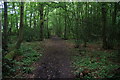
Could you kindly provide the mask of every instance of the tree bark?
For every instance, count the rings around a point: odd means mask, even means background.
[[[112,23],[114,27],[116,23],[116,21],[117,9],[117,3],[115,1],[114,5],[114,9],[112,19]]]
[[[66,20],[67,16],[66,13],[67,15],[67,9],[65,4],[65,22],[64,35],[64,39],[67,40],[67,18]]]
[[[3,46],[3,50],[7,51],[8,49],[7,50],[8,46],[7,43],[8,45],[8,35],[7,37],[8,33],[7,35],[8,31],[8,21],[7,8],[7,2],[4,2],[4,20],[3,33],[3,43],[2,41],[3,45],[2,48]]]
[[[104,3],[102,3],[102,36],[103,42],[102,47],[103,49],[107,49],[107,40],[106,37],[107,39],[106,34],[106,13],[107,11],[105,7],[106,7],[106,4]]]
[[[15,3],[13,1],[13,6],[15,13],[15,19],[16,19],[15,23],[17,31],[16,30],[18,36],[18,19],[17,12],[15,8]]]
[[[31,29],[32,21],[32,10],[30,10],[30,27]],[[30,4],[31,8],[32,8],[31,2]]]
[[[36,30],[36,13],[34,11],[34,27]]]
[[[79,41],[79,28],[80,24],[79,23],[80,19],[79,16],[80,18],[79,12],[80,14],[79,9],[79,4],[77,2],[76,6],[77,5],[75,18],[75,23],[76,21],[75,26],[75,35],[76,43],[75,48],[79,48],[80,47],[79,44],[80,46]]]
[[[117,9],[117,3],[115,3],[117,2],[113,3],[113,7],[114,11],[110,14],[112,14],[112,26],[110,30],[111,30],[111,31],[108,38],[108,47],[109,49],[113,49],[114,45],[114,41],[115,37],[114,35],[116,35],[116,27],[115,29],[116,25],[116,21]]]
[[[88,35],[87,27],[89,27],[88,24],[88,22],[86,22],[85,31],[87,31],[87,33],[84,34],[87,36],[84,36],[84,45],[82,46],[87,47],[87,39]],[[85,14],[86,16],[86,20],[88,20],[88,16],[89,12],[88,7],[89,5],[86,1],[86,10]]]
[[[18,40],[16,44],[16,49],[19,49],[23,39],[23,31],[24,23],[23,22],[24,18],[23,20],[24,16],[24,2],[21,2],[20,13],[20,26],[19,31]]]
[[[48,19],[49,13],[49,8],[48,6],[47,17],[47,38],[50,38],[50,35],[48,26],[49,18]]]
[[[40,8],[39,13],[40,11],[40,41],[43,41],[43,31],[44,23],[44,19],[43,21],[44,15],[43,14],[44,8],[43,4],[39,4]]]

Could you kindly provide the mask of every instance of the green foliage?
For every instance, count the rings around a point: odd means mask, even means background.
[[[26,27],[24,33],[24,40],[28,42],[32,41],[37,40],[39,39],[39,35],[36,34],[39,34],[39,29]],[[33,35],[33,33],[34,33],[34,34]]]
[[[75,75],[76,73],[77,75],[80,71],[80,73],[86,69],[90,70],[91,71],[87,74],[90,74],[83,77],[86,78],[98,78],[96,77],[103,78],[111,78],[114,74],[115,73],[110,73],[113,71],[118,68],[119,68],[120,65],[112,62],[109,60],[109,57],[117,56],[116,54],[118,53],[114,52],[110,52],[112,53],[100,51],[95,51],[89,52],[91,51],[85,51],[84,55],[83,53],[84,56],[74,56],[73,59],[73,66],[75,67],[76,71]]]
[[[3,77],[8,76],[10,77],[11,74],[14,73],[15,69],[12,69],[13,65],[13,64],[12,60],[11,60],[4,58],[3,57],[3,62],[2,67],[4,72],[3,73]]]
[[[80,44],[80,41],[84,41],[84,42],[96,40],[100,40],[102,35],[102,16],[101,7],[102,7],[101,3],[78,3],[80,2],[66,3],[57,2],[53,3],[40,3],[36,2],[36,3],[31,2],[29,3],[25,3],[24,5],[25,10],[24,11],[24,40],[26,41],[30,41],[39,40],[40,34],[40,22],[41,24],[40,17],[41,17],[39,13],[40,9],[41,9],[39,5],[39,4],[43,5],[44,8],[43,13],[44,16],[42,21],[44,26],[43,32],[44,36],[44,38],[48,38],[49,35],[57,35],[60,37],[64,38],[64,34],[66,33],[68,39],[74,39],[76,43],[76,44]],[[106,6],[105,7],[107,11],[106,12],[107,15],[105,15],[106,17],[107,22],[106,25],[106,33],[105,33],[107,40],[107,44],[108,42],[109,46],[116,46],[119,42],[120,41],[119,36],[120,32],[120,28],[118,27],[120,23],[119,12],[119,3],[110,3],[105,3]],[[11,38],[11,42],[13,39],[14,38],[10,36],[14,35],[17,36],[19,31],[20,13],[20,3],[15,3],[9,2],[11,3],[8,3],[8,26],[8,30],[12,29],[11,30],[11,34],[8,35],[10,35],[9,38]],[[4,22],[4,18],[2,18],[3,23]],[[115,8],[115,4],[118,6],[116,7]],[[65,29],[66,26],[66,31]]]
[[[10,76],[12,77],[15,76],[13,77],[17,76],[17,73],[24,73],[22,74],[26,73],[30,73],[33,72],[31,71],[35,69],[31,66],[31,65],[38,60],[39,60],[42,55],[42,54],[37,52],[37,51],[32,48],[33,47],[35,46],[22,45],[18,52],[19,52],[19,56],[16,58],[23,57],[19,60],[10,60],[5,58],[4,60],[3,58],[4,63],[3,64],[3,72],[4,70],[3,75],[5,77],[9,76],[10,78]]]
[[[101,42],[104,35],[105,35],[106,39],[106,43],[108,47],[115,48],[120,46],[120,26],[119,28],[120,22],[120,6],[119,8],[120,3],[104,3],[105,7],[100,4],[103,4],[98,2],[93,3],[87,2],[83,3],[75,2],[68,3],[60,2],[56,2],[44,3],[34,2],[24,3],[24,18],[22,18],[24,23],[24,27],[23,31],[20,31],[20,6],[21,4],[17,2],[11,2],[7,3],[8,20],[6,20],[8,24],[5,24],[8,26],[3,26],[2,30],[3,34],[7,34],[7,36],[3,35],[4,38],[8,36],[9,39],[8,44],[10,43],[10,45],[8,45],[8,48],[14,47],[13,46],[15,42],[16,44],[17,38],[19,39],[18,33],[23,33],[24,39],[23,37],[23,41],[27,41],[28,42],[32,41],[39,40],[40,37],[42,37],[40,34],[42,34],[43,32],[43,38],[49,38],[49,35],[57,35],[60,37],[65,38],[65,33],[67,39],[71,39],[73,40],[75,44],[79,46],[81,43],[92,42],[99,41]],[[74,56],[75,61],[74,63],[75,67],[77,67],[78,71],[83,71],[84,67],[90,69],[99,69],[95,71],[97,72],[92,72],[91,75],[94,76],[94,74],[98,74],[99,77],[107,77],[112,76],[107,74],[111,70],[118,67],[119,66],[112,63],[108,60],[108,56],[109,57],[117,58],[116,53],[109,53],[101,51],[95,51],[91,52],[87,51],[82,51],[78,53],[84,54],[87,55],[82,57],[78,56]],[[4,70],[8,70],[8,74],[7,71],[3,75],[8,76],[14,73],[13,75],[14,75],[16,70],[20,69],[20,71],[27,73],[31,72],[32,68],[27,67],[39,59],[40,56],[43,56],[34,49],[35,45],[30,45],[32,46],[26,45],[22,45],[20,49],[16,51],[16,50],[9,49],[10,53],[5,56],[5,63],[3,63]],[[22,59],[17,61],[15,60],[6,60],[8,59],[12,59],[16,53],[17,58],[18,56],[22,56]],[[5,17],[3,17],[1,22],[5,22]],[[101,29],[103,28],[103,23],[105,22],[105,29]],[[2,15],[4,15],[4,9],[0,9],[2,10]],[[106,12],[102,11],[102,8],[103,6]],[[102,16],[104,16],[103,19],[107,20],[105,21],[102,20]],[[84,77],[91,78],[91,76],[90,76],[86,76]],[[4,32],[4,28],[8,33]],[[107,14],[105,15],[101,14],[103,13],[102,12]],[[83,69],[78,67],[83,66]],[[39,24],[43,21],[42,25]],[[43,13],[43,16],[42,15],[40,16],[41,13]],[[7,44],[7,41],[3,42]],[[43,17],[44,18],[42,20],[41,17]],[[78,51],[80,50],[76,50],[74,51]]]
[[[10,53],[6,53],[8,54],[4,57],[7,59],[13,59],[14,55],[15,57],[16,51],[14,51],[16,50],[12,51]]]

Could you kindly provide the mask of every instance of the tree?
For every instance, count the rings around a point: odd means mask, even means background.
[[[106,12],[107,12],[106,8],[106,4],[104,3],[102,3],[102,33],[103,45],[102,44],[103,49],[107,49],[107,43],[106,30]]]
[[[64,35],[64,39],[67,40],[67,7],[65,2],[65,22]]]
[[[39,4],[40,10],[39,8],[40,16],[40,41],[43,41],[43,33],[44,21],[44,14],[43,13],[44,9],[44,5],[43,4]]]
[[[7,35],[8,31],[8,21],[7,8],[7,2],[4,2],[4,20],[3,33],[3,41],[2,39],[3,43],[1,44],[3,44],[2,48],[3,46],[3,50],[7,51],[8,49],[7,50],[8,44],[7,46],[8,42],[8,35],[7,37],[8,33]]]
[[[2,18],[3,22],[4,22],[3,31],[3,48],[6,49],[8,49],[4,47],[8,44],[6,43],[12,44],[13,41],[14,43],[13,39],[17,41],[15,45],[15,49],[19,49],[21,44],[23,40],[25,41],[29,41],[28,42],[37,40],[41,41],[45,38],[49,38],[51,34],[52,35],[56,35],[64,39],[70,39],[74,40],[75,44],[77,48],[81,45],[84,44],[82,45],[86,47],[87,43],[94,41],[100,41],[100,43],[102,38],[102,43],[103,43],[102,47],[105,49],[111,48],[118,44],[119,36],[120,30],[119,32],[119,27],[118,27],[120,23],[119,20],[119,5],[117,8],[118,3],[97,3],[99,2],[93,3],[88,3],[90,2],[84,3],[75,2],[69,3],[56,2],[52,3],[36,3],[38,2],[32,3],[25,3],[23,6],[22,3],[13,3],[9,2],[7,6],[4,7],[4,18]],[[8,28],[12,34],[10,35],[8,35]],[[7,36],[10,37],[9,42]],[[8,16],[10,18],[7,18],[7,14]],[[23,16],[23,12],[24,14],[24,19]],[[24,7],[25,5],[25,9],[24,11]],[[23,35],[24,35],[24,39],[23,39]],[[20,6],[22,7],[17,7]],[[24,21],[24,26],[23,24]]]
[[[79,48],[79,44],[80,46],[79,42],[80,40],[79,39],[79,35],[80,37],[79,33],[80,27],[79,29],[80,25],[80,22],[79,24],[80,18],[80,14],[79,16],[80,12],[79,9],[80,5],[77,3],[76,2],[77,9],[76,7],[76,11],[75,15],[76,13],[75,18],[75,34],[76,46],[74,47]]]
[[[15,56],[17,52],[20,47],[23,40],[23,32],[24,22],[23,24],[24,16],[24,2],[21,2],[20,9],[20,23],[19,32],[18,39],[15,46],[14,50],[8,53],[5,57],[5,58],[9,59],[13,59]]]
[[[19,49],[21,44],[23,40],[23,32],[24,22],[23,24],[24,16],[24,4],[25,3],[21,2],[20,13],[20,26],[19,31],[18,40],[16,44],[16,49]]]
[[[109,33],[108,42],[108,47],[109,49],[113,49],[114,45],[114,41],[116,33],[116,23],[117,11],[117,3],[115,3],[117,2],[113,3],[113,12],[111,13],[112,15],[112,25],[110,30],[112,31]]]
[[[47,34],[47,38],[50,38],[50,32],[48,27],[49,17],[48,19],[49,15],[49,6],[46,7],[48,7],[46,13],[47,19],[46,24]]]

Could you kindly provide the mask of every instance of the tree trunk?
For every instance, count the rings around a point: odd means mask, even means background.
[[[24,18],[23,20],[24,16],[24,4],[25,3],[21,2],[20,13],[20,26],[19,31],[18,40],[16,44],[16,49],[19,49],[23,39],[23,31],[24,23],[23,22]]]
[[[7,8],[7,2],[4,2],[4,20],[3,33],[3,39],[2,46],[3,44],[2,48],[3,46],[3,50],[7,51],[7,50],[8,44],[7,46],[8,40],[8,35],[7,37],[8,29],[8,21]]]
[[[64,39],[67,40],[67,18],[66,20],[67,16],[66,14],[67,14],[66,4],[65,6],[65,22],[64,35]]]
[[[86,22],[85,31],[86,33],[84,34],[87,36],[84,36],[84,45],[82,46],[87,47],[87,45],[88,33],[89,33],[87,29],[89,28],[88,23],[89,22]],[[89,5],[86,1],[86,10],[85,14],[86,16],[86,20],[88,20],[89,16],[89,8],[88,10]],[[87,31],[88,32],[86,32],[86,31]]]
[[[8,53],[5,57],[7,59],[13,59],[14,58],[16,54],[18,49],[19,49],[23,39],[23,29],[24,25],[23,22],[24,18],[23,20],[24,16],[24,2],[21,2],[20,11],[20,25],[19,32],[18,39],[15,46],[15,49]]]
[[[18,36],[18,19],[17,12],[15,8],[15,3],[13,1],[13,7],[15,12],[15,16],[16,22],[15,23],[17,31],[16,30]]]
[[[117,9],[117,3],[115,1],[114,5],[114,9],[112,19],[112,23],[114,27],[116,23],[116,21]]]
[[[79,44],[80,46],[79,41],[79,25],[80,27],[79,20],[80,22],[79,16],[80,18],[79,13],[80,13],[79,10],[79,4],[77,2],[76,6],[77,5],[76,11],[76,15],[75,20],[76,21],[75,26],[75,34],[76,38],[75,36],[76,40],[76,43],[75,48],[79,48],[80,47]]]
[[[113,49],[114,45],[114,42],[113,42],[115,38],[114,35],[116,35],[116,21],[117,9],[117,3],[116,2],[113,4],[114,10],[112,14],[113,15],[112,18],[112,23],[111,34],[108,36],[111,37],[107,40],[109,40],[109,48],[112,49]]]
[[[43,32],[44,20],[43,21],[44,15],[43,14],[44,8],[43,4],[39,4],[40,8],[39,13],[40,11],[40,41],[43,41]]]
[[[34,13],[34,27],[36,30],[36,13]]]
[[[13,14],[11,14],[11,22],[10,20],[11,24],[8,32],[8,34],[10,37],[12,33],[13,22],[13,18],[12,20],[13,17]],[[10,40],[10,39],[9,38],[9,40]]]
[[[49,18],[48,19],[49,13],[49,8],[48,6],[47,17],[47,38],[50,38],[50,35],[48,26]]]
[[[103,43],[102,47],[103,49],[107,49],[107,45],[106,34],[106,12],[107,12],[105,7],[106,7],[105,3],[102,3],[102,35]]]
[[[31,29],[32,19],[32,12],[30,10],[30,27]]]

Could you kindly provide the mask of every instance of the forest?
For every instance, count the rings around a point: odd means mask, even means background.
[[[120,78],[120,2],[59,2],[54,2],[3,2],[2,9],[0,13],[2,16],[1,21],[2,19],[2,25],[1,29],[2,35],[2,76],[4,79],[9,78],[33,78],[50,79],[54,79],[58,78],[62,79],[67,78],[72,78],[78,80],[82,78],[87,79],[96,79],[113,78],[117,80]]]

